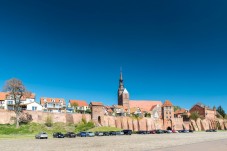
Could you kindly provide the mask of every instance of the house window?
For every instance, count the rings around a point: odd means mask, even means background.
[[[165,117],[168,118],[168,116]]]
[[[37,108],[36,106],[32,106],[32,110],[34,111],[38,109]]]

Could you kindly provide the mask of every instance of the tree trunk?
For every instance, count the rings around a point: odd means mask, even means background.
[[[16,113],[16,127],[18,130],[19,126],[19,115],[20,114]]]

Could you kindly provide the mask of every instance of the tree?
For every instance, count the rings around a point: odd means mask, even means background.
[[[174,106],[174,112],[178,110],[179,109],[181,109],[181,107],[179,106]]]
[[[200,118],[200,116],[198,112],[192,112],[190,116],[190,119],[197,121],[198,118]]]
[[[89,109],[88,108],[85,112],[85,113],[90,114],[91,114],[91,110]]]
[[[74,112],[77,112],[78,103],[74,102],[71,104],[71,106],[74,110]]]
[[[223,117],[225,117],[226,114],[225,113],[224,108],[223,110],[222,106],[219,106],[216,111]]]
[[[29,98],[31,95],[31,93],[27,91],[26,90],[26,89],[21,80],[14,78],[11,79],[7,81],[6,81],[5,85],[3,89],[4,91],[8,92],[7,96],[10,96],[14,101],[14,109],[13,109],[16,115],[16,128],[19,128],[20,118],[20,116],[22,112],[22,110],[20,106],[22,97],[27,98]]]

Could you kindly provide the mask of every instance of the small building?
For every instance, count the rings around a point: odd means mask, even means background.
[[[83,113],[84,113],[88,110],[90,110],[90,108],[87,102],[86,101],[78,100],[69,100],[69,102],[68,107],[73,109],[74,112]]]
[[[183,109],[179,109],[174,112],[174,117],[177,118],[183,118],[183,121],[189,121],[190,114],[189,110],[182,108]]]
[[[217,115],[216,110],[216,108],[211,109],[210,107],[205,105],[201,103],[198,103],[196,104],[191,108],[189,112],[191,113],[195,112],[199,113],[199,114],[202,118],[209,119],[216,119],[216,113]]]
[[[64,112],[66,108],[66,104],[64,99],[62,98],[51,98],[44,97],[40,98],[40,103],[43,109],[43,111],[48,112]]]
[[[103,104],[100,102],[91,102],[90,105],[91,110],[92,114],[90,115],[92,115],[92,119],[93,121],[96,125],[97,126],[102,126],[104,121],[104,117],[105,111]]]
[[[33,103],[28,103],[27,105],[27,109],[25,110],[32,111],[42,111],[42,107],[39,103],[35,102],[31,102]]]

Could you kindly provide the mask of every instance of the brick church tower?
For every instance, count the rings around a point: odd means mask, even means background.
[[[126,108],[129,109],[129,94],[125,87],[124,86],[122,72],[120,72],[119,86],[118,91],[118,105],[121,105]]]

